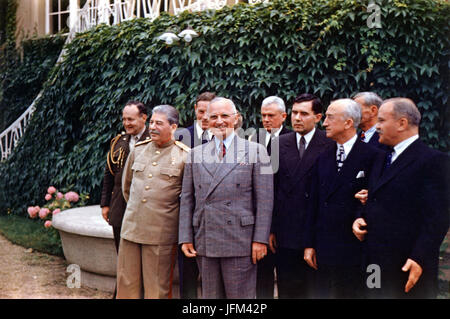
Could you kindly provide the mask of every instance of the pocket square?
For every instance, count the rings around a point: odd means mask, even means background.
[[[357,179],[360,178],[364,178],[365,176],[365,175],[364,171],[359,171],[356,177]]]

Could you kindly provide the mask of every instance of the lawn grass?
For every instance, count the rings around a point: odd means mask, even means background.
[[[46,229],[41,220],[33,220],[29,218],[12,215],[2,215],[0,218],[0,234],[7,238],[10,241],[15,244],[38,251],[49,254],[59,256],[63,256],[61,242],[58,231],[53,228]]]

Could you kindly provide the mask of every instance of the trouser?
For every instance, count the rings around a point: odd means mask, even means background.
[[[113,232],[114,241],[117,253],[119,252],[120,241],[121,237],[120,235],[121,231],[121,226],[112,226]]]
[[[313,297],[313,287],[315,274],[315,270],[310,267],[303,259],[303,250],[299,250],[284,248],[278,248],[276,256],[277,278],[278,295],[280,299],[311,298]]]
[[[268,249],[268,252],[266,256],[258,262],[257,267],[257,277],[256,294],[256,298],[261,299],[274,299],[274,272],[276,255],[274,254]]]
[[[198,297],[197,293],[199,272],[197,262],[195,257],[191,258],[186,257],[180,248],[178,252],[178,257],[180,288],[180,299],[197,299]]]
[[[141,244],[126,240],[122,238],[120,244],[117,271],[117,299],[123,299],[127,298],[134,299],[139,299],[143,297],[147,299],[163,299],[172,297],[172,284],[177,252],[177,244],[167,245],[151,245]]]
[[[364,289],[363,285],[364,283],[362,270],[360,266],[348,266],[324,265],[319,263],[316,279],[316,298],[330,298],[355,299],[364,298]]]
[[[209,257],[197,256],[197,260],[202,280],[202,299],[254,299],[256,296],[256,282],[257,266],[253,264],[250,256],[240,257]]]

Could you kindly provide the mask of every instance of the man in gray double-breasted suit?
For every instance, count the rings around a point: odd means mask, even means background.
[[[264,147],[259,144],[248,141],[237,136],[234,132],[234,125],[237,121],[236,108],[231,100],[219,97],[212,100],[208,108],[209,126],[215,138],[208,143],[192,149],[185,165],[181,198],[179,228],[179,245],[187,257],[196,257],[202,279],[202,298],[256,298],[256,265],[267,253],[273,203],[273,176],[269,158]]]

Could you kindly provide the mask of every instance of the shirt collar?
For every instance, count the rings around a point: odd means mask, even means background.
[[[305,150],[309,144],[315,133],[316,128],[314,127],[311,131],[304,135],[303,135],[305,139]],[[296,135],[297,146],[298,146],[302,135],[301,134],[297,132]]]
[[[235,135],[234,130],[230,135],[223,140],[223,142],[227,150],[228,150],[233,140]],[[215,143],[216,147],[217,150],[221,152],[220,147],[221,140],[217,138],[214,138]]]
[[[392,161],[396,159],[406,148],[419,138],[419,136],[420,135],[416,134],[404,140],[393,147],[394,151],[394,153],[392,157]]]
[[[202,135],[204,131],[200,125],[199,126],[199,121],[196,120],[195,122],[197,138],[200,139],[202,139]],[[211,140],[211,133],[209,129],[207,129],[208,139]]]
[[[351,150],[357,139],[357,135],[355,134],[354,136],[343,144],[344,149],[345,157],[347,157]],[[341,144],[337,143],[338,148],[337,151],[338,153],[339,151],[339,147]]]

